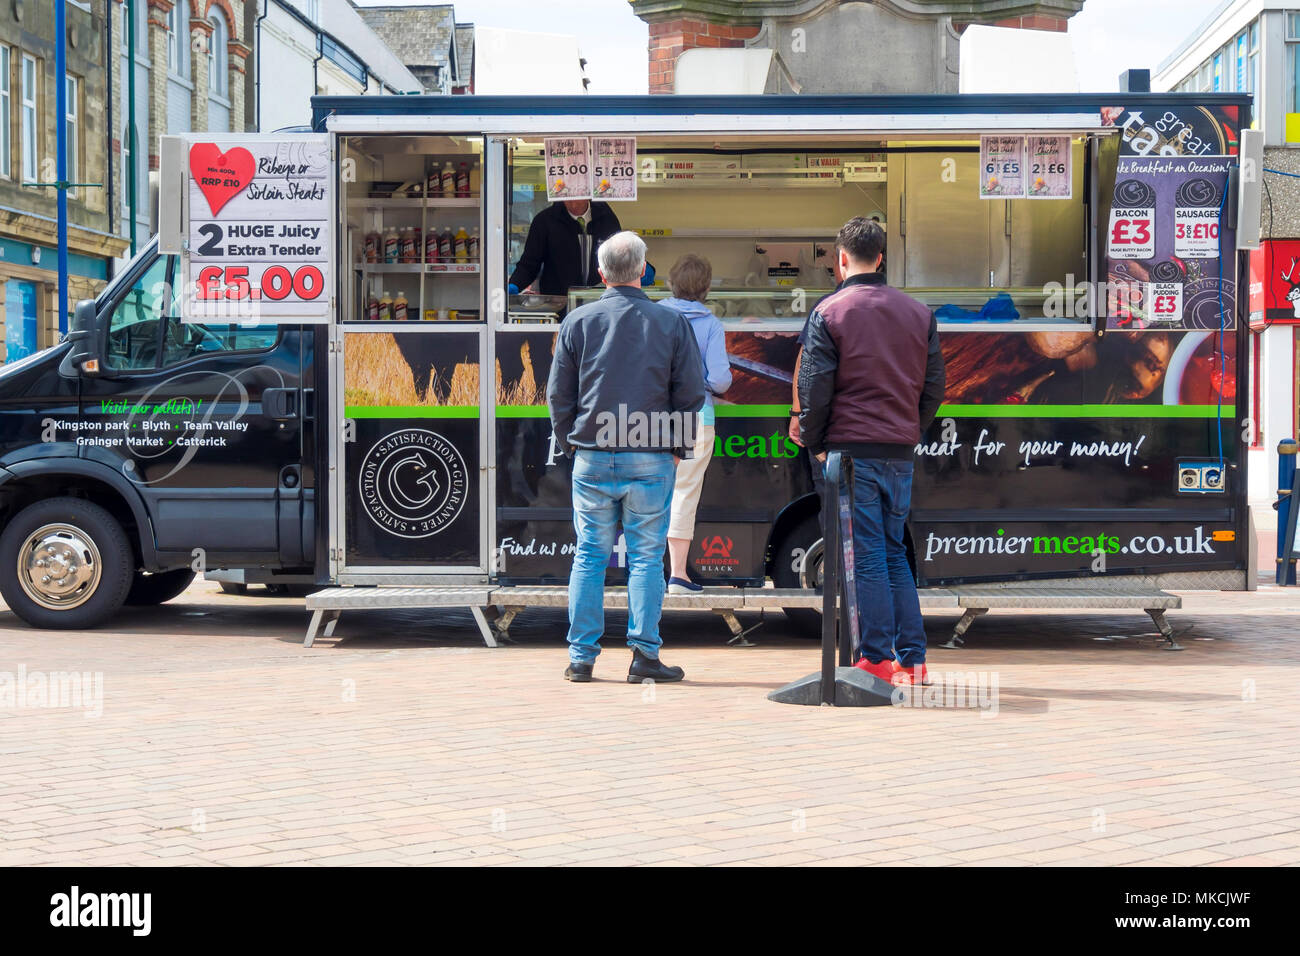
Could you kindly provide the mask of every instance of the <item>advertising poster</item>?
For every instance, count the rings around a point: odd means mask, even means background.
[[[981,163],[982,175],[979,195],[984,199],[1026,198],[1025,159],[1025,138],[1021,136],[981,136]]]
[[[329,263],[334,214],[329,150],[325,137],[303,136],[284,141],[248,142],[234,146],[217,141],[191,143],[188,156],[188,284],[182,299],[183,318],[188,322],[323,324],[328,321],[332,277]]]
[[[592,139],[593,169],[593,198],[604,201],[635,201],[637,197],[637,158],[635,137],[605,137]]]
[[[345,448],[346,527],[346,563],[352,567],[435,565],[476,567],[479,563],[479,454],[478,421],[479,389],[478,341],[476,333],[348,332],[344,344],[344,417],[354,423],[354,437]]]
[[[592,198],[591,151],[591,141],[586,137],[566,137],[562,138],[546,138],[544,144],[547,196],[549,202]]]
[[[1239,106],[1198,106],[1177,104],[1168,106],[1144,107],[1133,109],[1120,105],[1102,108],[1101,125],[1121,129],[1121,155],[1146,157],[1236,155],[1239,148],[1239,131],[1243,120]]]
[[[1236,265],[1234,235],[1223,223],[1222,205],[1232,159],[1226,156],[1120,157],[1107,227],[1106,252],[1108,269],[1107,326],[1112,329],[1231,329],[1235,327]]]
[[[1071,136],[1029,136],[1026,141],[1026,158],[1029,180],[1028,199],[1072,199],[1073,174],[1072,161],[1073,153]]]
[[[1251,321],[1253,325],[1276,324],[1300,324],[1300,240],[1266,240],[1260,249],[1251,251],[1250,299]]]

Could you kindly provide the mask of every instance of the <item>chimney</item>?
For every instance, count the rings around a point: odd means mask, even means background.
[[[1130,69],[1122,73],[1119,79],[1120,91],[1127,93],[1151,93],[1151,71],[1147,69]]]

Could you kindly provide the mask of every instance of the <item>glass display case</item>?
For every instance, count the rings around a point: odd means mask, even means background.
[[[481,317],[481,255],[483,231],[481,197],[483,143],[481,138],[425,137],[415,142],[382,137],[348,139],[346,159],[356,178],[343,183],[346,218],[345,256],[351,270],[350,308],[340,315],[341,321],[478,321]]]

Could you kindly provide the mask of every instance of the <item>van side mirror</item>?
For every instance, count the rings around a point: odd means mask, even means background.
[[[95,377],[103,373],[103,339],[96,299],[86,299],[78,302],[74,308],[70,330],[64,339],[71,344],[70,350],[61,363],[61,371],[65,374]]]

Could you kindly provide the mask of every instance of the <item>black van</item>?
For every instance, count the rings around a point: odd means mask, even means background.
[[[313,550],[312,335],[295,326],[182,323],[176,307],[178,256],[158,254],[155,238],[97,299],[77,303],[70,332],[62,343],[0,369],[0,596],[19,617],[38,627],[83,628],[101,624],[123,604],[154,605],[176,596],[206,567],[310,569]]]

